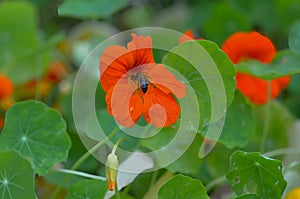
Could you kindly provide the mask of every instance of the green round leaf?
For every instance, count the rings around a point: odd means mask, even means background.
[[[64,0],[64,2],[58,8],[58,14],[62,16],[69,16],[77,18],[102,18],[107,17],[111,15],[122,8],[127,4],[127,0],[113,0],[109,1],[103,0],[91,0],[87,3],[86,1],[82,0]]]
[[[289,48],[294,51],[299,53],[300,51],[300,21],[297,22],[292,25],[292,26],[290,31],[288,40]]]
[[[212,107],[212,102],[223,104],[222,100],[226,100],[226,104],[224,108],[228,107],[231,103],[233,99],[235,90],[235,69],[232,63],[224,52],[220,50],[218,46],[214,43],[206,40],[198,40],[200,41],[185,42],[171,50],[171,52],[167,54],[163,61],[164,64],[174,68],[184,76],[191,86],[196,95],[198,100],[200,116],[199,132],[206,133],[209,122],[214,122],[224,115],[224,109],[216,107]],[[212,93],[224,93],[224,97],[219,95],[220,99],[212,99]],[[215,116],[214,121],[211,121],[212,109],[215,108]],[[224,84],[225,94],[221,89],[219,86]],[[203,50],[194,47],[198,43],[203,49]],[[200,68],[203,76],[197,71],[195,67]],[[197,66],[193,66],[191,62],[197,63]]]
[[[0,137],[0,149],[5,150],[10,150],[14,149],[19,151],[22,156],[29,159],[35,171],[40,175],[45,174],[55,163],[63,161],[68,157],[68,151],[71,146],[70,138],[66,132],[66,123],[58,112],[42,103],[37,101],[29,100],[30,101],[19,102],[9,108],[6,114],[5,125]]]
[[[170,199],[168,198],[177,199],[183,199],[181,198],[190,199],[200,198],[203,199],[210,199],[207,195],[205,187],[202,184],[200,180],[196,180],[184,175],[178,174],[166,182],[160,189],[158,193],[158,199]]]
[[[107,191],[107,186],[106,182],[98,180],[82,180],[78,182],[71,186],[68,194],[66,198],[67,199],[73,199],[92,198],[90,199],[97,198],[104,198],[105,195]]]
[[[1,163],[0,166],[0,195],[2,199],[10,199],[15,198],[30,199],[37,198],[35,192],[34,186],[34,182],[35,176],[33,171],[29,162],[22,158],[18,153],[14,151],[9,151],[5,152],[1,151],[0,154]]]
[[[300,54],[293,53],[292,51],[287,50],[283,51],[279,51],[271,64],[264,64],[260,62],[256,61],[252,61],[244,62],[237,64],[236,67],[237,71],[249,74],[266,80],[270,80],[284,76],[289,75],[300,73]]]
[[[226,116],[225,123],[222,132],[221,136],[219,137],[219,141],[229,148],[238,147],[244,147],[252,137],[256,130],[256,117],[254,113],[253,108],[246,100],[244,96],[237,90],[235,97],[231,105],[227,111]]]
[[[249,153],[241,151],[236,151],[231,155],[230,162],[230,170],[227,174],[226,177],[231,184],[234,191],[238,194],[254,193],[263,198],[276,198],[280,199],[287,184],[283,177],[282,170],[282,165],[281,161],[269,158],[264,156],[257,152]]]

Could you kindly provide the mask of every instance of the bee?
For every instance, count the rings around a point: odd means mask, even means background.
[[[150,84],[149,79],[141,73],[134,73],[131,77],[130,79],[136,82],[139,88],[144,94],[147,92],[149,84]]]

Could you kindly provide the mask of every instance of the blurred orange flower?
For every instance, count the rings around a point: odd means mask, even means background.
[[[132,33],[132,40],[127,44],[127,48],[120,46],[110,46],[102,54],[100,62],[100,82],[106,94],[106,100],[108,111],[115,118],[118,123],[126,127],[132,127],[139,119],[143,115],[146,121],[158,127],[163,127],[168,126],[177,121],[180,113],[180,108],[173,94],[178,98],[184,97],[186,92],[186,88],[184,84],[178,81],[173,74],[168,71],[162,64],[155,64],[152,52],[152,39],[148,36],[138,36]]]
[[[180,37],[178,42],[181,43],[182,43],[186,41],[193,40],[198,40],[203,38],[195,38],[195,37],[192,31],[190,30],[186,30],[186,32]]]
[[[252,32],[248,33],[242,32],[237,32],[229,37],[223,44],[222,48],[227,54],[233,63],[238,63],[242,61],[253,59],[261,61],[263,63],[270,63],[276,54],[276,50],[274,46],[270,40],[266,37],[257,32]],[[267,97],[268,85],[267,81],[244,73],[237,72],[236,76],[237,88],[239,90],[255,104],[264,104],[268,101]],[[286,76],[272,80],[271,81],[271,99],[275,98],[280,94],[281,90],[287,86],[290,81],[290,76]]]
[[[14,88],[13,84],[9,78],[1,74],[0,75],[0,86],[1,84],[0,91],[0,100],[2,100],[6,98],[11,96],[13,92]]]

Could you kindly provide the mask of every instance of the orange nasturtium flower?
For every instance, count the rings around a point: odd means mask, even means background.
[[[109,46],[103,53],[100,60],[100,81],[103,88],[106,93],[106,100],[108,111],[115,118],[118,123],[126,127],[132,127],[139,119],[143,115],[145,120],[149,123],[161,128],[172,124],[176,122],[180,114],[180,108],[174,96],[181,98],[185,96],[186,90],[185,85],[177,80],[174,75],[167,70],[162,64],[155,64],[152,52],[152,40],[150,36],[138,36],[132,33],[132,40],[127,44],[127,48],[120,46]]]
[[[14,89],[13,84],[9,78],[1,74],[0,75],[0,100],[2,100],[12,95]]]
[[[227,54],[233,63],[238,63],[242,61],[254,59],[259,61],[263,63],[270,63],[276,54],[276,50],[274,46],[270,40],[266,37],[255,31],[248,33],[242,32],[238,32],[230,36],[223,44],[222,48]],[[255,104],[263,104],[267,103],[268,84],[267,81],[250,75],[245,73],[237,72],[236,76],[237,88],[239,90]],[[280,94],[281,90],[287,86],[290,81],[290,76],[286,76],[272,80],[271,81],[271,99],[275,98]]]
[[[195,38],[195,37],[192,31],[190,30],[185,30],[187,31],[183,34],[185,35],[182,35],[179,39],[179,43],[182,43],[186,41],[193,40],[198,40],[203,38]]]

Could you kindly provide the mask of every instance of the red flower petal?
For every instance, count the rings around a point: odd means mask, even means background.
[[[154,63],[154,59],[152,53],[152,42],[151,37],[138,36],[132,33],[133,40],[127,44],[128,50],[124,47],[120,46],[111,46],[106,49],[103,53],[100,60],[100,81],[103,89],[107,92],[110,87],[114,86],[117,82],[125,73],[131,69],[145,64]]]
[[[244,96],[248,97],[253,103],[258,104],[263,104],[267,103],[268,99],[267,100],[268,85],[267,81],[250,75],[248,74],[241,73],[237,73],[236,76],[237,85],[237,89],[241,91],[242,92]],[[271,80],[271,99],[275,98],[276,97],[280,94],[280,88],[276,80]]]
[[[12,94],[14,89],[13,84],[9,78],[5,76],[0,74],[0,86],[1,84],[0,91],[0,100],[5,98],[11,95]]]
[[[121,80],[114,86],[109,89],[106,95],[106,100],[108,112],[115,118],[118,123],[126,127],[132,127],[138,120],[141,116],[142,114],[143,106],[142,99],[137,92],[135,92],[136,88],[126,82]]]
[[[157,65],[150,67],[147,68],[147,74],[150,78],[150,82],[167,94],[171,91],[177,98],[181,98],[185,96],[186,94],[186,85],[176,79],[176,77],[171,73],[161,64],[157,64]]]
[[[256,32],[247,33],[241,32],[237,32],[229,37],[224,43],[222,47],[222,48],[227,54],[233,63],[237,63],[242,60],[245,59],[255,59],[265,63],[270,63],[275,55],[276,54],[276,50],[274,46],[270,40],[266,37]]]
[[[291,78],[290,76],[283,76],[285,77],[277,78],[276,81],[277,82],[280,89],[285,89],[290,82]]]
[[[144,117],[147,122],[152,124],[160,128],[167,126],[169,126],[177,121],[178,118],[180,114],[180,108],[177,102],[172,95],[171,93],[167,94],[159,89],[154,87],[149,87],[148,91],[147,92],[144,96],[144,104],[143,109]]]
[[[184,41],[195,40],[195,38],[191,30],[186,30],[186,32],[180,37],[178,42],[181,43],[186,42]]]

